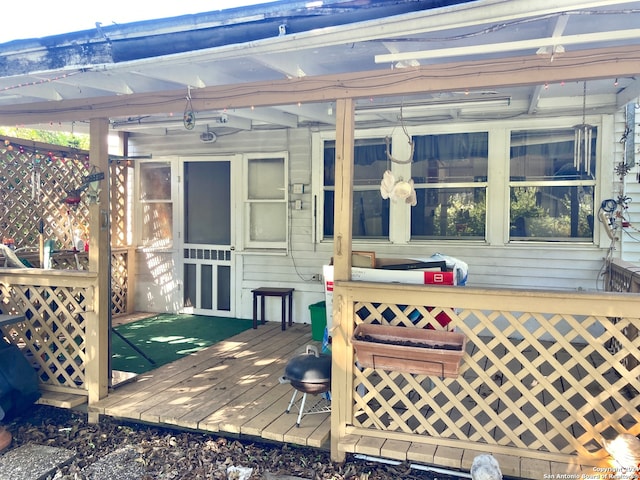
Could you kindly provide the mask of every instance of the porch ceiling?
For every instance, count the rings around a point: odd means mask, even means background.
[[[542,5],[526,0],[480,0],[435,8],[422,5],[418,11],[289,33],[274,31],[272,37],[220,45],[157,56],[113,62],[116,43],[135,40],[143,44],[166,35],[196,31],[192,23],[175,21],[172,32],[159,29],[133,33],[124,29],[99,29],[83,38],[92,55],[77,56],[78,40],[50,36],[57,49],[68,56],[53,68],[44,59],[52,46],[42,47],[47,42],[15,41],[0,46],[0,62],[6,64],[0,80],[0,124],[9,126],[18,124],[50,129],[69,129],[73,121],[75,131],[82,131],[90,117],[109,116],[113,130],[162,135],[184,129],[182,118],[190,95],[196,112],[196,133],[289,127],[304,125],[334,128],[334,92],[323,84],[313,85],[314,78],[331,78],[334,86],[363,72],[374,72],[391,82],[398,72],[423,71],[424,92],[399,93],[393,90],[351,87],[351,94],[358,98],[356,122],[364,127],[398,122],[402,105],[402,120],[422,123],[501,118],[531,115],[540,117],[581,113],[583,105],[583,80],[587,80],[587,113],[611,112],[640,95],[640,63],[632,52],[640,51],[640,1],[610,0],[560,0]],[[549,65],[560,64],[563,58],[581,59],[562,82],[562,74],[550,75],[547,82],[539,75],[531,75],[531,83],[523,84],[523,72],[517,73],[518,62],[527,57]],[[499,65],[503,60],[508,67],[500,80],[497,68],[491,80],[475,78],[463,65]],[[266,86],[296,85],[287,98],[274,105]],[[430,73],[445,65],[452,80],[460,68],[459,81],[445,85],[429,78]],[[629,54],[619,72],[615,67],[618,50]],[[258,25],[250,18],[236,23],[249,31]],[[255,95],[247,95],[244,86],[255,86]],[[610,64],[604,72],[598,64],[606,60]],[[594,55],[598,51],[609,52],[609,58]],[[577,78],[576,67],[584,73],[584,78]]]

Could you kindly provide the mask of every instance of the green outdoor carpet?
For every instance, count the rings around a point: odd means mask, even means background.
[[[137,373],[143,373],[203,349],[252,327],[252,320],[245,320],[230,318],[195,315],[169,314],[160,314],[149,318],[116,327],[115,329],[143,352],[148,357],[156,363],[151,363],[115,334],[111,334],[112,348],[112,370],[123,371]]]

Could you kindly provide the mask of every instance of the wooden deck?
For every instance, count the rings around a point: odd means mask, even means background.
[[[303,416],[300,427],[296,427],[297,411],[296,406],[287,414],[286,409],[294,391],[292,387],[279,381],[290,358],[305,351],[306,345],[319,343],[311,341],[311,325],[295,324],[282,332],[280,322],[268,322],[255,330],[251,329],[190,356],[138,376],[134,381],[111,390],[106,398],[88,408],[90,413],[200,431],[237,435],[318,448],[328,449],[331,423],[329,412]],[[307,403],[320,397],[310,396]]]
[[[429,466],[466,472],[470,470],[475,456],[482,453],[490,453],[495,456],[504,475],[515,478],[540,480],[546,474],[548,478],[559,473],[577,476],[573,478],[589,478],[593,476],[595,466],[606,469],[611,467],[608,457],[584,465],[578,457],[567,457],[565,462],[542,459],[535,459],[497,452],[491,447],[481,443],[469,442],[467,449],[449,445],[446,440],[437,445],[388,438],[388,433],[383,430],[369,430],[367,435],[348,434],[339,443],[338,448],[344,452],[376,458],[382,458],[405,462],[418,467]],[[521,423],[514,418],[508,418],[505,422],[513,431],[517,430]],[[507,353],[503,345],[498,345],[492,350],[496,356],[502,357]],[[474,344],[466,350],[471,357],[478,349]],[[463,376],[467,378],[478,377],[473,372],[466,372]],[[472,401],[469,397],[465,397],[460,404],[469,405]],[[482,396],[487,394],[485,385],[481,385],[479,392]],[[520,370],[522,366],[514,363],[514,371]],[[525,356],[531,356],[533,351],[525,351]],[[499,399],[495,405],[498,410],[501,402]],[[553,398],[546,398],[544,402],[552,402]],[[546,429],[551,427],[545,420]],[[580,400],[572,399],[573,404]],[[458,388],[456,395],[461,394]],[[399,405],[399,411],[404,409]]]
[[[296,324],[282,332],[280,322],[268,322],[255,330],[251,329],[190,356],[141,375],[131,382],[110,390],[108,397],[89,407],[90,414],[98,414],[163,426],[299,445],[329,450],[331,424],[330,413],[303,416],[300,428],[296,426],[297,408],[287,414],[286,409],[293,393],[292,387],[279,381],[290,358],[305,351],[306,345],[320,345],[312,340],[310,325]],[[445,441],[437,445],[388,438],[386,431],[369,430],[367,436],[351,434],[340,440],[338,448],[343,452],[400,461],[423,466],[468,471],[475,456],[486,450],[487,445],[470,442],[464,449]],[[512,477],[534,479],[560,472],[580,475],[593,473],[593,464],[583,464],[579,458],[566,458],[566,462],[543,459],[534,459],[492,450],[499,461],[504,474]],[[505,421],[513,430],[518,428],[518,422],[511,418]],[[497,356],[505,355],[504,346],[497,345],[494,352]],[[610,466],[606,458],[594,464],[605,467]],[[320,398],[312,395],[310,401]],[[467,352],[472,355],[475,347]],[[469,371],[463,375],[474,375]]]

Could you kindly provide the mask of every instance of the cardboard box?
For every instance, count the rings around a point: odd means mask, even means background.
[[[376,258],[376,264],[380,268],[372,268],[352,267],[352,281],[360,281],[390,283],[455,285],[456,280],[453,272],[441,272],[443,262],[434,262],[409,259],[398,259]],[[324,265],[323,270],[323,276],[327,317],[327,328],[331,329],[333,314],[333,284],[334,278],[333,265]],[[437,263],[437,267],[427,264]]]

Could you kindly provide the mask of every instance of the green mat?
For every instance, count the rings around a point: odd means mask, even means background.
[[[144,354],[156,363],[151,363],[115,334],[111,334],[112,348],[112,369],[122,371],[137,373],[142,373],[196,352],[239,333],[252,327],[252,320],[245,320],[230,318],[195,315],[167,314],[160,314],[152,317],[116,327],[114,329],[145,353]]]

